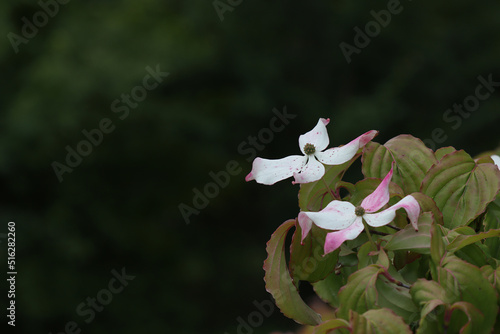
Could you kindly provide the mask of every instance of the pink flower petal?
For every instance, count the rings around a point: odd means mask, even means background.
[[[326,236],[324,247],[324,253],[325,255],[339,248],[341,244],[347,240],[352,240],[359,236],[359,234],[363,231],[364,227],[362,222],[361,217],[357,217],[353,224],[347,228],[339,231],[328,233]]]
[[[295,173],[300,172],[304,166],[307,160],[307,156],[301,156],[295,155],[276,160],[257,158],[253,161],[252,171],[246,176],[246,181],[254,180],[259,183],[267,185],[271,185],[275,183],[291,176]]]
[[[369,226],[378,227],[383,226],[389,223],[394,219],[396,214],[396,210],[403,208],[405,209],[407,213],[411,223],[415,230],[419,230],[417,224],[420,213],[420,207],[418,202],[415,198],[410,195],[408,195],[401,200],[396,204],[392,206],[385,210],[378,213],[366,214],[363,217]]]
[[[303,243],[304,240],[308,234],[312,227],[312,225],[313,221],[309,218],[305,212],[300,212],[298,217],[298,221],[302,231],[301,239],[301,243]]]
[[[371,130],[358,137],[347,144],[343,146],[339,147],[332,148],[322,152],[317,151],[315,155],[323,163],[329,165],[338,165],[346,162],[350,160],[355,156],[359,149],[363,147],[377,135],[379,131]]]
[[[380,209],[389,202],[390,196],[389,190],[389,186],[393,173],[394,161],[391,167],[391,169],[379,185],[374,192],[369,195],[362,201],[361,205],[365,210],[365,211],[370,213],[378,211]]]
[[[304,146],[308,143],[314,145],[317,152],[326,149],[329,143],[329,138],[327,132],[326,126],[329,122],[329,119],[320,118],[316,126],[310,131],[305,134],[299,136],[299,143],[300,149],[304,155],[305,154],[304,150]]]
[[[305,215],[311,220],[319,227],[324,229],[333,230],[339,230],[344,229],[348,227],[356,220],[355,209],[354,205],[348,202],[344,201],[339,201],[335,200],[330,202],[326,207],[319,212],[301,212],[301,214]],[[300,220],[300,214],[299,217]]]
[[[325,169],[324,165],[317,161],[314,156],[308,156],[309,160],[303,169],[299,172],[294,172],[293,175],[296,181],[292,181],[293,184],[300,183],[308,183],[316,181],[322,178],[325,173]]]
[[[492,155],[491,157],[494,162],[499,169],[500,167],[500,156],[496,155]]]

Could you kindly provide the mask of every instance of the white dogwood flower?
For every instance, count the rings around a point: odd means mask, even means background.
[[[294,155],[276,160],[265,159],[258,157],[253,161],[252,171],[245,177],[246,181],[254,180],[260,184],[270,185],[294,175],[295,180],[291,183],[307,183],[319,180],[325,173],[325,168],[323,164],[330,165],[340,165],[352,159],[358,151],[361,148],[373,139],[379,132],[374,130],[369,131],[353,140],[344,146],[327,149],[329,142],[326,126],[329,122],[329,119],[320,118],[316,126],[310,131],[304,134],[299,137],[299,147],[304,155]]]
[[[298,218],[299,224],[302,230],[302,241],[306,237],[310,230],[313,222],[319,227],[324,229],[337,231],[328,233],[325,240],[324,250],[324,254],[330,253],[339,247],[344,241],[355,239],[364,229],[363,218],[369,226],[376,227],[387,225],[395,218],[396,210],[403,208],[407,211],[412,226],[417,230],[417,223],[420,212],[420,206],[416,199],[410,195],[406,196],[396,204],[380,212],[375,213],[388,203],[390,198],[389,186],[393,173],[393,166],[390,171],[373,193],[366,197],[358,208],[348,202],[335,200],[331,202],[322,210],[318,212],[300,212]]]

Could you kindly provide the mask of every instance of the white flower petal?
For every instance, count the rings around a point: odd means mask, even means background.
[[[339,230],[344,229],[350,226],[356,220],[355,209],[354,205],[348,202],[344,201],[339,201],[335,200],[330,202],[326,207],[319,212],[300,212],[307,216],[311,220],[319,227],[324,229],[333,230]]]
[[[318,152],[322,150],[317,150],[315,154],[319,161],[327,165],[338,165],[346,162],[352,159],[356,154],[359,149],[363,147],[377,135],[379,131],[371,130],[353,140],[347,144],[341,147],[337,147],[329,149],[323,152]]]
[[[314,145],[317,152],[322,151],[328,147],[329,142],[329,138],[327,132],[326,126],[329,122],[329,119],[320,118],[316,126],[310,131],[303,135],[299,136],[299,143],[300,149],[303,154],[307,154],[304,151],[304,147],[306,144],[310,144]]]
[[[378,213],[368,213],[363,216],[368,225],[374,227],[378,227],[383,226],[389,223],[394,219],[396,214],[396,210],[403,208],[405,209],[407,213],[411,223],[415,230],[418,230],[417,224],[420,213],[420,206],[418,202],[415,198],[410,195],[408,195],[394,205],[385,210]]]
[[[253,162],[252,171],[245,177],[246,181],[254,180],[259,183],[267,185],[271,185],[277,182],[287,178],[302,170],[307,160],[307,156],[301,156],[296,155],[276,160],[272,160],[260,158],[256,158]]]
[[[500,156],[496,155],[492,155],[491,157],[494,162],[499,169],[500,167]]]
[[[368,213],[364,215],[363,216],[367,224],[373,227],[378,227],[383,226],[388,224],[394,219],[396,214],[395,210],[391,210],[387,209],[378,213]]]
[[[341,244],[347,240],[354,240],[363,231],[364,227],[362,223],[361,217],[357,217],[357,218],[353,224],[347,228],[339,231],[328,233],[326,236],[324,247],[324,253],[325,255],[337,249]]]
[[[316,181],[322,178],[325,173],[325,169],[324,165],[317,161],[314,156],[309,156],[309,159],[307,163],[300,173],[294,172],[293,175],[296,180],[292,182],[293,184],[300,183],[308,183]]]

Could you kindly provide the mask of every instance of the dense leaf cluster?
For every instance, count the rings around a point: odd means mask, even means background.
[[[304,243],[300,243],[300,227],[296,220],[289,220],[278,228],[267,245],[268,257],[264,265],[267,290],[272,294],[278,306],[285,315],[303,324],[316,325],[315,334],[333,332],[346,333],[489,333],[500,324],[497,320],[500,293],[498,279],[500,275],[500,171],[487,154],[475,160],[465,151],[447,147],[434,151],[426,147],[421,140],[409,135],[400,135],[383,144],[371,142],[350,161],[342,165],[329,167],[323,180],[301,185],[299,193],[300,210],[319,211],[333,200],[345,200],[357,205],[375,189],[395,162],[394,177],[389,188],[392,203],[410,194],[419,202],[421,211],[416,232],[407,221],[406,213],[400,209],[391,225],[372,229],[375,245],[363,234],[356,239],[345,243],[335,252],[323,256],[323,248],[326,231],[314,226]],[[318,296],[335,308],[335,319],[322,322],[321,317],[302,300],[298,292],[300,281],[311,282]],[[345,171],[361,155],[363,179],[354,184],[342,180]],[[285,236],[295,227],[290,247],[290,257],[287,265],[285,254]]]

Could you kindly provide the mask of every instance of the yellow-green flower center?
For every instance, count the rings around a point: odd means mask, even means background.
[[[365,209],[363,207],[359,206],[355,208],[355,215],[358,216],[363,216],[365,213]]]
[[[314,145],[309,143],[307,143],[304,147],[304,152],[306,155],[310,155],[314,154],[316,150]]]

